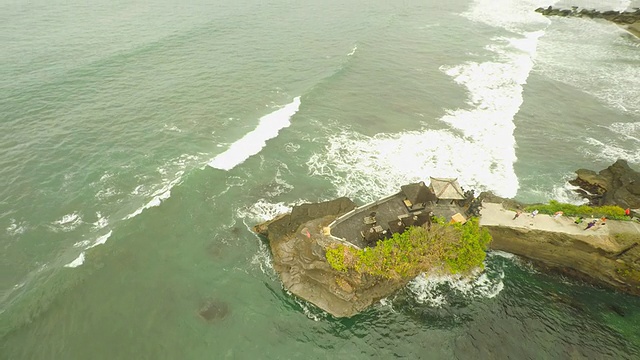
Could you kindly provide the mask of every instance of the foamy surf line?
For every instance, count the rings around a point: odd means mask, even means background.
[[[299,109],[301,102],[299,95],[292,102],[277,110],[260,118],[258,126],[252,131],[248,133],[234,143],[224,152],[217,156],[208,163],[209,166],[218,169],[227,171],[242,163],[250,157],[259,153],[266,145],[267,140],[274,138],[278,135],[280,130],[291,125],[290,119]]]
[[[104,244],[108,240],[112,233],[110,230],[108,233],[97,238],[92,244],[88,245],[87,241],[77,243],[74,247],[86,245],[85,250],[90,249],[96,246]],[[77,267],[83,264],[85,259],[85,251],[84,251],[79,254],[79,256],[75,259],[63,267],[73,268]]]
[[[306,162],[312,175],[330,178],[340,196],[355,197],[367,202],[395,191],[404,183],[436,177],[457,177],[461,184],[479,191],[490,190],[503,197],[514,197],[519,189],[519,182],[513,166],[517,159],[514,118],[523,103],[523,88],[534,65],[538,41],[550,21],[532,10],[537,0],[474,0],[469,11],[460,15],[474,22],[479,22],[503,29],[502,35],[489,38],[485,50],[493,55],[480,61],[466,61],[458,65],[439,68],[467,92],[466,107],[449,110],[438,120],[448,125],[450,129],[436,130],[426,128],[420,131],[408,131],[392,134],[381,133],[371,137],[347,130],[331,135],[324,154],[315,154]]]

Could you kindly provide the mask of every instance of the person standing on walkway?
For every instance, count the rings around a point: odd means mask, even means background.
[[[591,228],[596,225],[597,220],[594,220],[588,223],[586,228],[584,229],[587,230]]]
[[[533,218],[537,215],[539,211],[536,209],[531,213],[531,217]]]
[[[631,217],[631,215],[630,208],[627,208],[623,211],[625,211],[625,215],[629,217]]]
[[[517,210],[513,218],[513,220],[516,220],[522,213],[522,211],[518,210]]]

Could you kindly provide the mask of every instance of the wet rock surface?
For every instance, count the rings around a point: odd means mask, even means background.
[[[583,233],[583,228],[564,230],[550,220],[542,228],[536,229],[534,223],[517,226],[513,223],[514,211],[524,209],[527,205],[517,201],[496,196],[486,191],[479,196],[483,203],[500,204],[499,208],[488,206],[482,210],[481,226],[486,227],[494,238],[491,248],[511,253],[530,260],[541,268],[640,296],[640,227],[629,221],[608,221],[606,227],[606,233]],[[270,246],[275,271],[279,274],[285,288],[293,294],[312,303],[336,317],[350,317],[405,286],[409,279],[382,279],[356,273],[352,271],[347,273],[336,271],[330,266],[325,257],[326,249],[337,243],[335,239],[324,234],[323,229],[339,216],[352,210],[357,206],[350,199],[342,197],[331,201],[297,206],[289,213],[255,226],[254,231],[264,237]],[[598,173],[582,169],[577,171],[578,179],[573,181],[574,185],[581,186],[581,193],[589,196],[594,205],[613,204],[621,206],[640,207],[640,193],[637,188],[640,177],[624,160],[620,160],[608,168]],[[201,309],[201,316],[211,322],[225,316],[225,307],[212,304]],[[482,223],[490,217],[487,208],[494,208],[494,218],[487,224]],[[542,226],[541,220],[548,215],[539,215],[535,220]],[[518,221],[524,221],[530,216],[525,214]]]
[[[586,169],[580,169],[576,171],[577,176],[575,180],[569,181],[573,186],[578,186],[577,192],[589,200],[589,204],[593,206],[616,205],[623,208],[640,209],[640,172],[633,170],[625,160],[619,159],[612,165],[598,172]]]
[[[279,216],[271,221],[254,226],[254,230],[268,240],[273,258],[274,268],[279,275],[285,288],[293,294],[310,302],[336,317],[350,317],[360,312],[376,302],[403,287],[408,280],[381,279],[353,272],[344,273],[334,270],[327,261],[325,255],[326,249],[336,242],[323,234],[323,228],[341,215],[355,208],[356,204],[346,198],[340,198],[335,200],[312,204],[306,204],[294,207],[291,213]]]

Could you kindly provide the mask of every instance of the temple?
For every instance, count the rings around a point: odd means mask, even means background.
[[[399,192],[357,208],[339,217],[324,229],[324,234],[333,238],[338,241],[360,249],[377,245],[377,241],[389,238],[395,233],[401,233],[411,226],[429,226],[434,216],[440,217],[450,221],[464,223],[468,217],[477,215],[478,207],[474,198],[473,191],[464,192],[455,178],[432,178],[428,187],[423,181],[402,186]]]

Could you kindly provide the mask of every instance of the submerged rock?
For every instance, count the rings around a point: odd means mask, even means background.
[[[218,300],[214,299],[210,299],[201,307],[198,313],[204,319],[209,322],[213,322],[221,320],[225,318],[230,314],[230,310],[229,305],[225,302]]]

